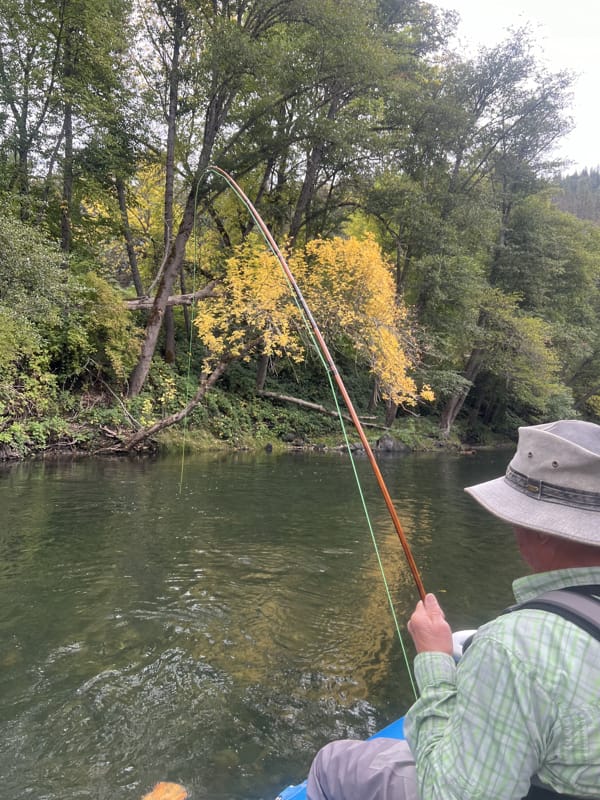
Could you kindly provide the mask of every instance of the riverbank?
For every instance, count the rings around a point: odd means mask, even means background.
[[[207,396],[205,404],[197,408],[181,422],[141,439],[134,447],[129,445],[133,437],[155,425],[158,418],[139,411],[136,416],[120,402],[103,400],[81,408],[76,416],[58,415],[26,425],[12,425],[0,440],[0,461],[13,461],[34,458],[84,457],[117,454],[143,455],[178,452],[231,451],[257,451],[282,452],[290,450],[337,451],[362,450],[362,444],[351,421],[344,419],[344,431],[338,418],[326,413],[294,407],[257,397],[239,397],[217,390]],[[385,427],[383,415],[365,414],[360,416],[368,441],[374,451],[393,453],[444,451],[472,454],[478,449],[506,443],[507,439],[485,429],[479,430],[476,439],[459,422],[449,436],[442,435],[436,416],[398,416],[391,428]]]

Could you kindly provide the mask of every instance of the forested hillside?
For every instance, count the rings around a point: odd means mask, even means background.
[[[581,219],[585,219],[600,223],[600,168],[595,168],[573,173],[559,179],[558,184],[560,190],[555,197],[555,203],[559,208],[572,214]]]
[[[475,441],[491,429],[511,436],[517,425],[577,414],[594,420],[600,413],[600,237],[595,212],[582,213],[565,178],[560,196],[553,147],[569,129],[569,75],[549,73],[528,30],[517,30],[502,44],[471,57],[450,50],[454,16],[420,0],[4,0],[0,12],[0,446],[5,455],[22,455],[51,447],[132,450],[171,424],[240,445],[242,429],[259,440],[311,435],[330,418],[307,423],[305,404],[334,408],[324,371],[280,267],[258,236],[248,211],[213,165],[234,176],[256,207],[285,254],[360,410],[379,426],[401,427],[422,418],[444,438],[456,430]]]

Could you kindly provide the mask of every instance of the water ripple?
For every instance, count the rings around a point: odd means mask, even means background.
[[[186,783],[196,800],[267,800],[284,784],[302,777],[316,748],[334,736],[364,737],[410,702],[411,693],[377,563],[347,457],[300,456],[222,456],[193,458],[187,462],[184,489],[179,494],[180,462],[174,459],[24,465],[0,474],[0,768],[4,795],[11,800],[136,800],[159,779]],[[477,512],[462,491],[462,485],[498,473],[499,458],[477,463],[447,457],[386,459],[382,466],[428,588],[440,592],[451,618],[481,621],[509,601],[510,579],[520,569],[507,532]],[[395,534],[363,461],[358,466],[372,515],[376,537],[399,618],[405,620],[417,598]]]

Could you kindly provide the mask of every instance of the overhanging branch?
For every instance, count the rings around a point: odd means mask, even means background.
[[[167,306],[190,306],[201,299],[215,296],[214,287],[218,281],[212,281],[203,288],[193,293],[174,295],[169,296],[166,303]],[[125,307],[130,310],[135,310],[148,309],[153,308],[154,298],[147,296],[142,297],[130,300],[125,300]]]

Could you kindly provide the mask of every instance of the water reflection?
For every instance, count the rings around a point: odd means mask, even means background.
[[[157,780],[184,782],[196,798],[268,798],[284,784],[301,778],[317,746],[336,736],[363,736],[403,710],[411,700],[411,689],[349,461],[340,455],[197,456],[186,462],[182,486],[180,459],[18,465],[0,471],[0,766],[4,796],[12,798],[138,798]],[[456,628],[477,624],[510,602],[510,581],[522,568],[506,529],[480,512],[461,487],[503,471],[507,453],[464,458],[438,455],[383,459],[381,466],[428,589],[439,593]],[[398,540],[365,461],[356,464],[371,512],[380,554],[400,622],[404,623],[417,598]]]

